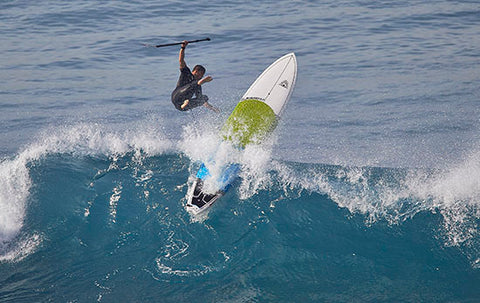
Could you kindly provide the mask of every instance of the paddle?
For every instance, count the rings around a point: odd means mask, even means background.
[[[176,45],[180,45],[184,42],[177,42],[175,43],[161,44],[157,45],[143,44],[144,46],[149,47],[157,47],[155,48],[171,46]],[[189,44],[192,43],[200,42],[205,41],[209,41],[212,39],[208,38],[203,38],[205,39],[200,39],[196,40],[188,41]]]

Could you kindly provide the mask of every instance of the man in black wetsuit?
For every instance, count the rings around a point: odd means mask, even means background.
[[[210,76],[203,77],[205,73],[205,68],[200,65],[196,65],[192,72],[186,64],[184,59],[185,55],[185,49],[188,44],[188,41],[183,41],[179,55],[180,71],[181,73],[176,87],[171,96],[172,102],[175,106],[175,108],[181,111],[186,111],[202,105],[216,112],[220,112],[217,108],[208,103],[208,97],[202,94],[202,90],[201,86],[205,83],[212,81],[212,77]],[[193,97],[194,93],[196,97]]]

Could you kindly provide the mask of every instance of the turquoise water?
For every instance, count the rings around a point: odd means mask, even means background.
[[[475,1],[339,2],[288,1],[241,2],[200,1],[186,5],[174,2],[120,1],[99,3],[89,0],[75,3],[56,1],[8,1],[1,4],[0,85],[0,262],[0,302],[475,302],[480,299],[479,170],[480,7]],[[217,132],[250,84],[276,58],[293,51],[298,59],[298,77],[294,94],[272,139],[263,146],[245,150],[240,157],[243,169],[240,181],[200,221],[185,212],[185,196],[192,177],[217,143]],[[169,99],[178,77],[178,48],[147,48],[142,43],[159,44],[208,37],[213,40],[188,46],[186,64],[203,64],[215,80],[204,86],[204,93],[223,111],[217,115],[203,108],[187,114],[175,110]]]

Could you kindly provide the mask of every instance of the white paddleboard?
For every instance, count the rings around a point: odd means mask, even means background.
[[[277,124],[278,120],[291,96],[297,78],[297,63],[294,53],[289,53],[275,61],[260,75],[243,96],[226,122],[222,130],[224,140],[230,141],[236,146],[244,149],[247,144],[256,144],[261,143],[263,139],[273,131]],[[203,192],[203,185],[206,179],[211,178],[209,171],[203,163],[196,175],[194,183],[187,193],[187,201],[186,208],[191,214],[196,215],[203,212],[216,202],[230,187],[237,177],[240,170],[240,165],[232,163],[227,163],[217,181],[220,187],[212,193]]]
[[[286,104],[289,100],[293,91],[295,85],[297,74],[297,64],[295,54],[292,52],[278,59],[273,63],[260,75],[243,96],[242,100],[252,99],[262,101],[269,105],[277,116],[281,115]]]

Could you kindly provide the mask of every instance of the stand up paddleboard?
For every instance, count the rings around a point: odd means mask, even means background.
[[[297,74],[297,66],[295,54],[291,52],[277,60],[264,71],[249,88],[231,114],[222,129],[223,140],[229,141],[235,146],[242,149],[251,144],[261,144],[268,135],[274,130],[283,111],[292,94]],[[206,210],[222,196],[226,193],[239,174],[241,164],[235,163],[229,163],[222,168],[220,176],[216,181],[217,189],[211,192],[204,192],[204,182],[212,177],[206,164],[202,164],[196,175],[193,183],[188,192],[186,208],[191,214],[196,215]]]

